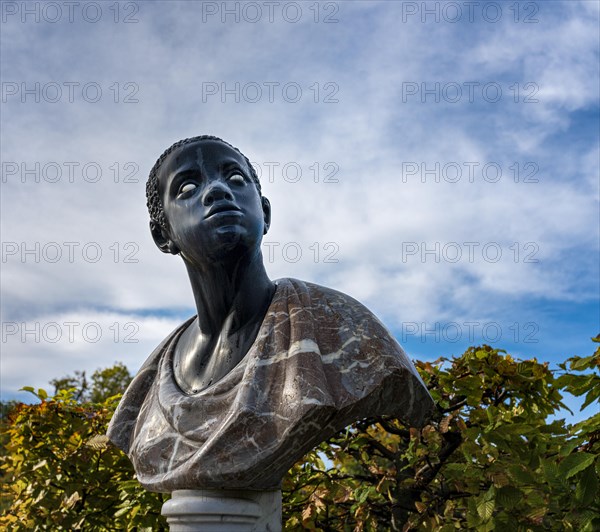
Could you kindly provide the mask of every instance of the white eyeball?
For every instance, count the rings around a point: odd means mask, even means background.
[[[231,182],[238,184],[245,184],[246,180],[245,179],[241,174],[237,173],[235,174],[233,174],[227,179]]]
[[[197,188],[197,185],[193,183],[187,183],[180,188],[179,195],[185,194],[191,192]]]

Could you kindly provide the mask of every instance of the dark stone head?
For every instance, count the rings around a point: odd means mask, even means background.
[[[259,250],[262,237],[268,230],[270,223],[270,203],[262,194],[258,177],[248,158],[236,148],[217,137],[204,135],[177,141],[162,154],[152,169],[147,184],[147,203],[150,215],[150,228],[154,241],[161,251],[171,254],[180,254],[189,263],[198,265],[226,261],[233,262]]]
[[[250,170],[252,178],[261,197],[262,193],[259,178],[249,160],[240,150],[218,137],[209,135],[202,135],[200,136],[179,140],[164,151],[162,155],[157,160],[150,173],[146,186],[147,205],[149,212],[152,228],[153,224],[157,229],[166,229],[167,226],[162,201],[159,192],[158,177],[162,164],[165,160],[173,151],[190,144],[206,140],[212,140],[221,142],[235,150],[244,157]]]

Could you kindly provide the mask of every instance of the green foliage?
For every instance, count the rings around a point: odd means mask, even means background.
[[[459,358],[438,360],[434,364],[417,362],[417,366],[438,406],[438,412],[430,424],[420,430],[404,426],[398,419],[374,418],[356,423],[308,455],[290,471],[284,482],[284,520],[287,530],[325,530],[356,531],[397,530],[564,530],[591,531],[600,528],[599,473],[600,413],[570,428],[561,420],[547,422],[547,418],[563,407],[561,391],[585,396],[585,405],[597,402],[600,385],[600,349],[587,358],[573,357],[560,367],[565,373],[558,377],[547,366],[534,360],[517,361],[503,351],[484,346],[469,349]]]
[[[50,384],[54,386],[56,395],[62,390],[72,390],[75,401],[86,402],[101,403],[110,397],[123,393],[132,379],[132,377],[125,365],[116,361],[112,367],[97,370],[93,373],[91,387],[86,376],[86,371],[75,371],[73,376],[69,375],[61,378],[51,380]]]
[[[62,390],[73,390],[73,396],[76,401],[80,401],[84,400],[89,391],[89,387],[85,371],[75,371],[75,375],[69,375],[59,378],[51,380],[50,383],[55,389],[55,394],[58,394]]]
[[[38,404],[20,404],[13,409],[3,427],[4,453],[0,460],[3,479],[2,490],[3,512],[0,518],[0,529],[13,531],[46,530],[56,531],[67,530],[167,530],[166,523],[160,515],[160,509],[166,497],[145,491],[136,480],[131,464],[125,455],[109,443],[105,435],[108,423],[121,396],[117,395],[95,404],[76,402],[77,390],[61,390],[51,398],[43,389],[23,388],[40,399]]]
[[[547,421],[563,407],[563,392],[583,397],[584,406],[598,404],[600,381],[600,347],[591,357],[572,357],[555,372],[534,360],[519,361],[504,352],[487,346],[468,349],[461,357],[416,364],[439,408],[431,423],[420,430],[404,426],[398,419],[376,418],[360,421],[314,449],[289,471],[284,481],[284,521],[286,530],[362,531],[415,530],[541,531],[559,530],[591,532],[600,528],[599,476],[600,413],[570,427],[562,420]],[[159,511],[166,497],[143,490],[136,480],[129,460],[105,439],[106,428],[122,390],[130,378],[123,365],[94,372],[90,388],[82,372],[71,378],[77,386],[49,397],[45,391],[25,388],[37,397],[39,404],[3,405],[0,440],[5,451],[0,459],[3,480],[0,528],[10,530],[167,530]]]
[[[90,402],[98,403],[102,402],[115,395],[122,394],[133,378],[124,364],[116,362],[111,368],[99,369],[94,372],[92,376],[92,385],[89,398]]]

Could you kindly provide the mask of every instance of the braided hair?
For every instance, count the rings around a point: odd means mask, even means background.
[[[251,177],[255,184],[260,195],[262,196],[261,187],[257,173],[247,157],[238,149],[227,142],[218,137],[210,135],[203,135],[184,139],[176,142],[164,151],[164,152],[158,159],[150,172],[146,187],[147,206],[149,211],[151,221],[161,228],[166,229],[166,220],[163,205],[159,193],[158,178],[158,174],[162,165],[165,160],[174,150],[187,145],[206,140],[211,140],[220,142],[230,147],[236,151],[244,158],[251,173]]]

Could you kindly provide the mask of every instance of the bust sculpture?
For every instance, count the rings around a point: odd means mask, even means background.
[[[310,449],[356,420],[376,415],[395,415],[413,426],[423,426],[432,410],[434,403],[408,357],[393,337],[370,311],[346,294],[294,278],[271,281],[265,272],[260,245],[271,223],[271,208],[250,161],[234,147],[217,137],[203,136],[179,141],[164,152],[152,170],[146,187],[152,236],[161,251],[181,256],[186,267],[198,312],[169,335],[148,358],[125,393],[109,427],[108,437],[128,454],[134,465],[138,480],[150,491],[168,492],[191,489],[232,489],[277,490],[286,471]]]

